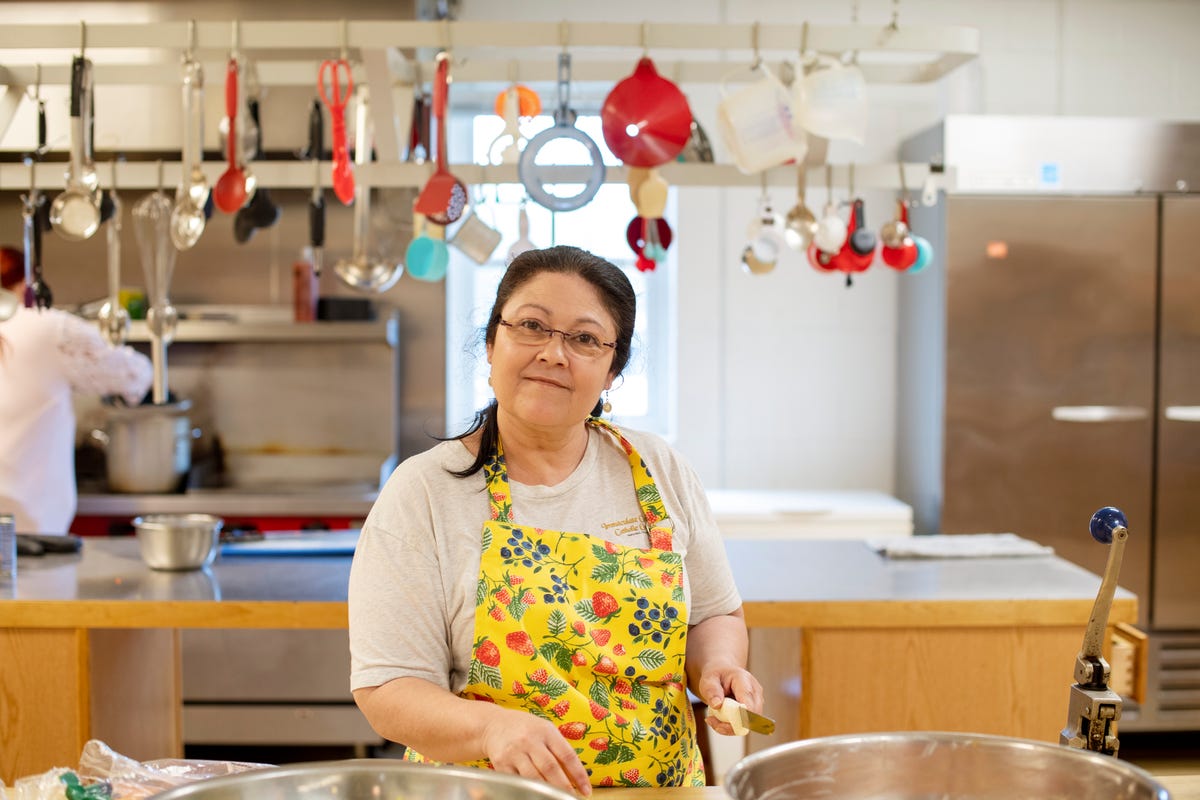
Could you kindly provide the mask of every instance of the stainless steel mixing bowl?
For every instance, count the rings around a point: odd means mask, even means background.
[[[206,514],[158,514],[137,517],[133,521],[143,560],[150,568],[158,570],[189,570],[200,569],[211,564],[217,553],[219,534],[224,522],[221,518]]]
[[[725,777],[725,789],[734,800],[805,800],[812,797],[843,800],[1088,800],[1168,800],[1171,795],[1144,770],[1110,757],[1042,742],[996,736],[937,732],[898,732],[827,737],[784,744],[750,755],[734,765]]]
[[[196,782],[156,795],[156,800],[321,800],[496,800],[578,800],[574,796],[543,783],[486,769],[456,766],[437,766],[382,759],[365,759],[301,764],[248,772]]]

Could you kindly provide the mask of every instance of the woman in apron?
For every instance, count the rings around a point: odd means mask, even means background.
[[[762,688],[746,669],[747,637],[740,601],[703,488],[691,468],[657,435],[617,428],[600,417],[608,390],[629,361],[636,305],[633,289],[621,269],[575,247],[524,252],[512,262],[500,284],[484,336],[495,398],[466,432],[404,462],[391,475],[364,525],[352,568],[349,592],[352,682],[356,702],[379,734],[406,745],[409,760],[466,763],[512,772],[589,795],[591,786],[701,786],[705,781],[688,690],[716,709],[727,696],[760,711]],[[730,724],[708,719],[718,733],[732,734]]]

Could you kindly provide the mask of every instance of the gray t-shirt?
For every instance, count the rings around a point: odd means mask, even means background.
[[[417,676],[456,693],[465,688],[473,642],[476,586],[480,562],[482,525],[491,517],[483,472],[461,479],[446,471],[467,468],[474,458],[460,441],[449,441],[404,461],[388,479],[364,524],[354,556],[349,585],[349,627],[352,662],[351,690],[380,685],[398,677]],[[510,480],[514,521],[518,524],[588,534],[631,547],[649,547],[628,459],[612,435],[590,427],[588,443],[582,462],[570,476],[555,486],[527,485]],[[673,550],[684,554],[685,594],[690,624],[735,611],[742,604],[727,561],[723,543],[701,483],[689,465],[661,438],[644,432],[621,431],[645,460],[673,523]]]

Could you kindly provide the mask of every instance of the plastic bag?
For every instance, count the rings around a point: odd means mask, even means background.
[[[19,779],[6,796],[0,786],[0,800],[136,800],[154,795],[180,785],[208,778],[239,773],[250,770],[268,768],[273,765],[246,762],[170,759],[139,762],[118,753],[99,740],[88,740],[83,749],[76,772],[59,766],[41,774]]]

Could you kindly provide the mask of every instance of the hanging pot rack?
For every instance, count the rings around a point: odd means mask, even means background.
[[[86,51],[94,60],[94,83],[99,86],[177,86],[179,56],[189,50],[210,74],[220,74],[233,42],[255,62],[260,86],[312,86],[321,59],[340,53],[352,56],[357,80],[365,79],[363,51],[386,50],[397,85],[432,77],[434,53],[450,49],[454,59],[453,75],[456,83],[553,82],[556,76],[555,54],[564,49],[576,55],[572,74],[577,82],[612,84],[626,75],[638,53],[653,53],[660,72],[679,84],[721,82],[740,62],[795,63],[816,53],[853,58],[870,83],[928,84],[978,56],[979,30],[962,26],[872,25],[655,23],[341,20],[312,21],[194,21],[0,25],[0,49],[11,55],[0,67],[0,83],[9,89],[0,99],[0,138],[6,130],[29,86],[69,86],[69,54]],[[722,164],[667,164],[663,175],[675,186],[759,186],[761,179]],[[62,186],[62,163],[0,164],[0,189],[55,188]],[[376,162],[363,166],[363,178],[373,186],[420,186],[429,178],[430,164]],[[271,187],[312,187],[312,161],[255,161],[255,173]],[[519,182],[515,166],[451,165],[463,182]],[[856,166],[856,182],[863,188],[900,189],[896,163]],[[132,189],[157,187],[160,173],[155,162],[130,162],[122,165],[122,186]],[[954,177],[926,164],[904,164],[911,185],[930,179],[944,189]],[[794,166],[769,170],[767,184],[794,187],[797,178]],[[179,162],[163,163],[165,185],[172,186],[181,176]],[[833,181],[845,186],[848,166],[835,167]],[[609,169],[607,182],[624,182],[625,169]],[[824,179],[825,165],[811,165],[810,180]],[[220,164],[204,164],[210,181],[219,177]],[[563,181],[571,178],[571,167],[561,167]],[[713,55],[699,60],[696,52]]]

